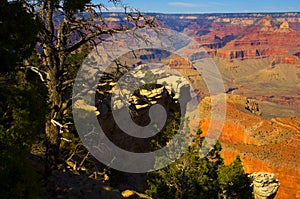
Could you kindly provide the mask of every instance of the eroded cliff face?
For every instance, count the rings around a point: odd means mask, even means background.
[[[300,198],[300,188],[299,184],[300,180],[300,154],[300,126],[300,117],[290,118],[286,118],[266,119],[248,110],[247,105],[248,98],[236,95],[227,95],[227,114],[224,126],[220,139],[223,148],[222,155],[227,165],[235,159],[236,155],[240,155],[243,162],[244,168],[247,173],[262,172],[268,172],[273,173],[280,183],[280,187],[276,195],[275,199],[296,198]],[[200,127],[206,132],[210,122],[209,117],[209,97],[201,101],[200,108],[202,117]],[[262,113],[265,109],[260,109],[258,104],[258,108]]]
[[[186,24],[186,28],[184,28],[183,32],[194,38],[199,43],[199,47],[204,47],[211,56],[216,56],[224,58],[230,61],[237,59],[241,60],[250,59],[255,59],[268,58],[278,64],[300,64],[299,57],[295,54],[300,51],[298,44],[300,41],[299,25],[300,17],[284,16],[274,16],[274,18],[269,15],[258,14],[251,16],[210,16],[206,17],[207,21],[206,23],[200,21],[206,16],[199,17],[198,15],[198,21],[196,20],[189,23],[182,21],[183,24]]]
[[[299,62],[298,57],[292,55],[288,53],[292,49],[298,50],[299,48],[298,44],[300,40],[300,33],[295,31],[290,28],[289,22],[285,20],[281,22],[268,16],[256,22],[258,23],[248,27],[239,38],[234,40],[230,42],[223,48],[217,51],[217,55],[221,57],[226,58],[230,60],[235,59],[253,59],[269,57],[274,59],[274,56],[278,57],[277,63],[283,63],[298,64]]]
[[[270,17],[263,14],[247,14],[186,16],[176,15],[170,17],[166,16],[160,16],[160,24],[178,31],[183,32],[194,38],[199,44],[183,50],[190,56],[189,52],[194,52],[202,47],[213,57],[223,77],[228,93],[237,93],[251,98],[231,94],[227,94],[227,115],[220,140],[223,146],[222,155],[227,165],[233,161],[237,154],[241,155],[246,173],[262,172],[261,171],[273,173],[280,182],[280,186],[276,195],[275,199],[300,198],[300,118],[294,110],[300,107],[299,89],[300,81],[300,31],[300,16],[296,13],[288,13],[284,14],[274,14]],[[205,84],[191,63],[184,59],[176,57],[164,60],[169,71],[175,69],[186,77],[193,83],[203,86],[203,90],[198,90],[199,98],[203,98],[209,94],[205,90]],[[201,127],[205,134],[210,123],[210,112],[209,98],[205,98],[201,103],[199,108],[201,112]],[[103,125],[108,131],[117,128],[110,122],[112,115],[102,118]],[[150,147],[143,142],[135,146],[129,146],[130,150],[140,152]],[[126,143],[115,130],[111,136],[118,143]],[[100,113],[105,112],[106,107],[98,107]],[[141,113],[147,107],[137,106]],[[100,103],[106,104],[105,100]]]

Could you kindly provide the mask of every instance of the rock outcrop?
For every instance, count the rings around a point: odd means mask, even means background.
[[[299,147],[300,143],[300,136],[299,131],[300,117],[288,118],[265,119],[261,116],[252,113],[244,108],[248,98],[240,96],[239,95],[227,95],[227,105],[226,120],[221,134],[220,141],[222,145],[222,155],[225,164],[229,164],[235,159],[237,155],[240,155],[246,173],[262,172],[267,172],[275,174],[280,183],[280,187],[276,195],[275,199],[296,198],[300,197],[299,175],[300,163],[298,160],[300,159]],[[206,98],[201,101],[200,107],[201,123],[200,127],[205,135],[210,124],[209,116],[209,99]],[[258,107],[260,107],[264,115],[265,107],[261,106],[261,102],[258,102]]]
[[[152,199],[151,197],[145,194],[142,194],[132,190],[126,190],[122,192],[122,195],[124,199]]]
[[[277,32],[281,32],[286,33],[293,32],[293,30],[291,29],[288,21],[284,20],[280,26],[276,31]]]
[[[251,174],[251,176],[253,179],[253,185],[254,195],[255,199],[271,199],[275,198],[275,196],[279,188],[280,184],[278,180],[276,179],[274,174],[272,173],[262,172],[259,172]]]
[[[229,60],[238,59],[242,60],[247,59],[254,59],[270,57],[275,56],[282,56],[279,61],[282,63],[287,63],[296,64],[300,61],[295,57],[291,57],[290,50],[293,49],[297,50],[299,48],[297,44],[299,43],[300,39],[300,33],[295,31],[290,28],[290,23],[286,20],[281,22],[269,16],[267,16],[258,21],[255,25],[249,26],[248,25],[248,29],[238,36],[239,39],[235,39],[231,41],[222,48],[216,51],[217,56],[229,59]]]
[[[258,106],[258,104],[255,100],[251,99],[247,99],[246,104],[246,105],[245,109],[248,110],[254,114],[259,115],[263,114],[262,113]]]

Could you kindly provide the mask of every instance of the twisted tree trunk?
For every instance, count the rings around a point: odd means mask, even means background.
[[[48,103],[50,110],[46,117],[45,129],[46,143],[46,173],[50,173],[54,169],[56,169],[60,154],[60,145],[63,131],[65,127],[65,112],[71,104],[71,96],[67,96],[67,94],[73,84],[73,79],[68,74],[69,65],[66,62],[67,57],[76,52],[84,45],[92,41],[94,45],[101,41],[99,35],[110,35],[128,30],[133,24],[135,28],[153,27],[155,18],[147,18],[139,13],[134,15],[126,12],[128,20],[132,22],[126,26],[121,25],[119,28],[109,28],[101,15],[97,15],[95,9],[101,8],[102,4],[96,5],[92,4],[88,1],[76,0],[69,1],[61,0],[40,0],[38,5],[35,1],[24,1],[24,6],[27,6],[29,12],[31,12],[35,17],[40,19],[42,26],[42,30],[39,36],[39,44],[43,49],[42,62],[46,68],[37,73],[44,79],[42,75],[46,74],[45,84],[48,90]],[[80,10],[89,13],[90,17],[81,17],[76,15]],[[61,18],[54,22],[55,12],[64,17],[61,22]],[[115,3],[121,3],[117,0],[110,0]],[[137,23],[142,19],[143,23]]]
[[[60,146],[61,134],[60,132],[62,127],[60,126],[62,122],[63,116],[61,109],[61,102],[62,94],[57,87],[57,81],[55,73],[49,77],[50,79],[48,82],[48,98],[50,107],[50,111],[46,117],[45,131],[46,139],[46,172],[49,173],[54,169],[56,169],[57,165],[57,161],[59,158],[59,150]]]

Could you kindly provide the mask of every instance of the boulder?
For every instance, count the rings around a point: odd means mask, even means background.
[[[123,198],[130,199],[152,199],[151,197],[145,194],[142,194],[132,190],[126,190],[122,192],[122,194]]]
[[[256,172],[250,175],[253,179],[253,185],[254,195],[255,199],[271,199],[275,198],[277,192],[280,185],[279,181],[276,179],[274,174],[273,173],[261,172]]]

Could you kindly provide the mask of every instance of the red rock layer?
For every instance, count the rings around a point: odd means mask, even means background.
[[[300,198],[300,127],[300,117],[294,118],[279,118],[268,120],[249,112],[244,108],[245,98],[231,95],[227,97],[227,111],[226,118],[220,139],[219,139],[222,144],[222,155],[226,164],[231,163],[239,153],[243,162],[244,168],[247,173],[250,173],[262,171],[274,173],[279,181],[281,185],[275,199]],[[210,124],[209,115],[209,109],[203,109],[203,103],[201,108],[200,106],[200,113],[204,116],[201,120],[201,127],[205,135]]]

